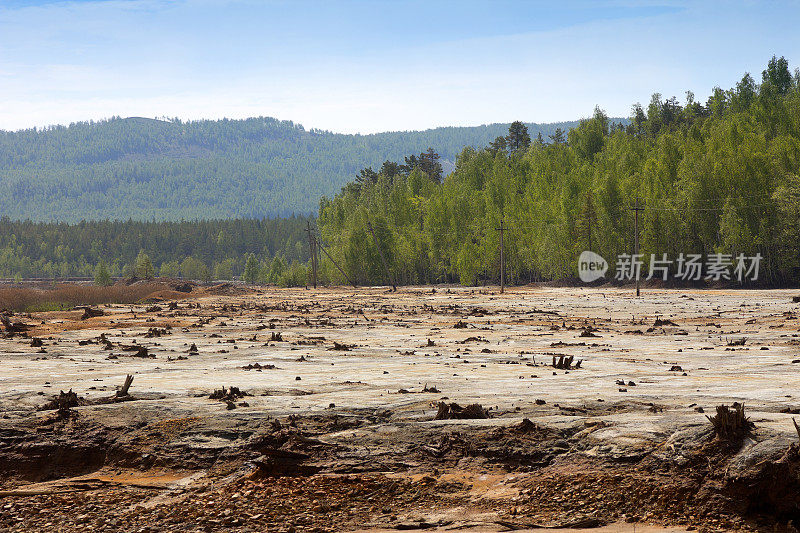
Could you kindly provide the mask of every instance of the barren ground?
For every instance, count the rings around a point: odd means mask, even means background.
[[[639,299],[626,289],[513,288],[506,291],[438,287],[399,289],[255,289],[129,305],[100,306],[104,315],[82,320],[80,310],[11,316],[33,328],[0,341],[0,529],[14,531],[314,531],[404,529],[491,531],[541,528],[603,528],[595,531],[659,531],[695,529],[793,530],[800,513],[800,470],[792,415],[800,410],[800,325],[794,291],[646,290]],[[742,440],[716,438],[708,418],[719,404],[743,403],[754,428]],[[489,418],[435,420],[440,404],[482,405]],[[75,391],[79,405],[60,410],[41,408],[60,392]],[[237,386],[246,396],[211,399],[213,391]],[[129,373],[134,379],[128,395],[115,396]],[[574,356],[569,370],[552,366],[562,356]],[[136,357],[138,347],[146,347],[148,357]]]

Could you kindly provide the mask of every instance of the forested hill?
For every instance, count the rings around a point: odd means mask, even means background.
[[[367,135],[338,134],[316,130],[309,131],[292,122],[260,117],[243,120],[165,121],[140,118],[122,118],[14,132],[0,131],[0,214],[13,219],[74,222],[79,220],[117,219],[154,220],[256,218],[316,213],[322,195],[333,196],[364,167],[379,168],[385,160],[402,161],[405,156],[433,148],[444,161],[445,170],[465,146],[483,146],[507,132],[508,123],[473,127],[448,127],[416,132],[396,132]],[[558,128],[569,130],[577,121],[552,124],[527,124],[532,135],[550,136]]]
[[[728,91],[716,86],[703,102],[687,91],[685,102],[655,94],[646,108],[635,104],[628,126],[613,125],[600,109],[567,134],[548,143],[525,134],[522,124],[512,124],[508,136],[479,149],[467,148],[458,156],[456,169],[443,180],[420,167],[410,172],[367,173],[322,206],[317,223],[337,262],[359,283],[387,283],[382,256],[398,283],[459,282],[468,285],[500,279],[500,234],[496,228],[503,226],[505,277],[513,282],[560,279],[577,275],[578,257],[584,249],[594,251],[611,262],[609,277],[616,276],[616,259],[635,250],[636,209],[643,278],[660,272],[648,268],[657,264],[675,279],[699,280],[681,270],[685,257],[703,258],[704,280],[747,280],[740,269],[746,257],[760,257],[758,283],[800,285],[800,69],[790,70],[787,59],[773,57],[761,74],[761,83],[748,73]]]

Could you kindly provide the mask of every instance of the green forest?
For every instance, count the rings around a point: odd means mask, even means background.
[[[397,283],[457,282],[468,285],[499,280],[499,226],[505,225],[506,277],[514,283],[575,277],[579,253],[591,249],[609,260],[634,250],[633,205],[641,201],[639,236],[646,269],[650,254],[742,254],[763,256],[759,282],[769,284],[800,283],[800,71],[791,71],[785,58],[772,58],[758,81],[748,73],[731,89],[714,88],[704,102],[688,91],[683,101],[654,94],[648,105],[634,105],[628,122],[611,121],[601,109],[567,132],[540,135],[519,122],[482,148],[466,147],[456,157],[454,171],[444,178],[417,165],[409,172],[396,172],[397,165],[386,165],[378,172],[367,170],[332,198],[322,200],[318,220],[319,229],[338,263],[361,285],[389,282],[380,259],[381,250]],[[330,261],[323,261],[324,276],[344,281]]]
[[[314,229],[327,253],[320,252],[320,282],[369,284],[496,283],[500,277],[500,229],[504,228],[505,277],[508,283],[574,279],[580,252],[594,250],[612,263],[618,255],[634,253],[634,206],[639,206],[639,239],[645,277],[651,257],[722,254],[762,256],[759,284],[775,286],[800,283],[800,73],[783,58],[772,57],[758,80],[746,73],[732,89],[714,88],[704,102],[688,91],[682,101],[655,93],[647,105],[634,104],[629,119],[611,119],[598,107],[589,119],[544,128],[523,123],[366,136],[341,136],[267,119],[198,122],[123,120],[0,134],[5,204],[10,206],[0,224],[0,278],[94,277],[102,285],[117,277],[169,276],[203,280],[241,278],[249,282],[300,286],[310,282],[307,223]],[[291,167],[269,192],[260,188],[278,163]],[[278,213],[305,212],[310,216],[262,217],[268,203],[282,201]],[[138,195],[145,190],[162,195],[162,204]],[[144,221],[137,201],[154,202]],[[14,208],[38,220],[15,221]],[[73,221],[102,214],[107,220]],[[324,195],[335,182],[339,192]],[[314,221],[312,203],[320,206]],[[199,217],[206,211],[220,216]]]
[[[468,127],[448,127],[416,132],[399,132],[364,135],[347,135],[307,129],[291,122],[261,117],[242,120],[190,121],[122,118],[13,132],[0,131],[0,214],[14,220],[77,222],[84,220],[117,220],[162,221],[279,217],[316,214],[321,196],[332,196],[363,167],[380,167],[382,163],[433,147],[441,156],[448,171],[463,146],[483,146],[508,128],[508,124]],[[550,135],[558,128],[569,128],[578,122],[552,124],[527,124],[530,131]]]
[[[242,275],[249,260],[248,281],[297,285],[305,283],[305,264],[310,256],[306,230],[309,219],[300,216],[278,219],[245,219],[181,222],[95,221],[75,224],[22,222],[0,219],[0,278],[47,278],[96,277],[99,284],[108,284],[116,277],[133,277],[147,278],[158,276],[204,280],[216,279],[229,280]]]

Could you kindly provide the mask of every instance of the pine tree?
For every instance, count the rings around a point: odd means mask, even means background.
[[[107,268],[105,261],[102,259],[96,268],[94,281],[96,285],[103,286],[108,286],[112,284],[112,280]]]
[[[441,182],[443,170],[441,163],[439,162],[440,156],[433,148],[428,148],[427,150],[419,155],[418,162],[419,168],[432,180],[436,182]]]
[[[259,264],[254,255],[252,254],[248,254],[246,260],[243,276],[244,281],[250,284],[254,284],[258,281],[259,271]]]
[[[386,160],[382,165],[379,172],[382,175],[387,177],[392,178],[400,174],[400,165],[397,163],[392,161]]]
[[[557,128],[553,135],[548,136],[551,140],[553,145],[561,145],[566,143],[566,139],[564,131],[560,128]]]
[[[489,144],[489,150],[496,155],[496,154],[501,153],[506,154],[507,150],[507,138],[503,136],[499,136]]]
[[[509,127],[509,131],[506,139],[508,148],[511,153],[527,150],[531,143],[531,139],[525,124],[520,121],[514,121]]]
[[[788,62],[783,56],[779,59],[774,55],[768,63],[768,67],[762,73],[763,83],[772,85],[780,95],[786,94],[792,86],[793,79],[788,66]]]
[[[154,276],[154,269],[149,256],[142,250],[139,253],[135,261],[134,272],[135,276],[144,279],[152,279]]]

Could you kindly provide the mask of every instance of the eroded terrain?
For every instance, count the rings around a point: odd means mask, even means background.
[[[101,305],[102,314],[81,310],[10,316],[24,330],[0,339],[0,528],[15,531],[217,531],[317,531],[395,529],[495,531],[544,527],[600,528],[604,531],[688,529],[792,530],[800,514],[800,483],[793,413],[800,412],[800,325],[794,291],[646,290],[640,299],[625,289],[512,288],[506,291],[438,287],[387,289],[232,289],[172,300],[157,297],[137,305]],[[719,439],[707,418],[718,405],[743,404],[754,427],[741,438]],[[128,375],[134,378],[126,395],[120,391]]]

